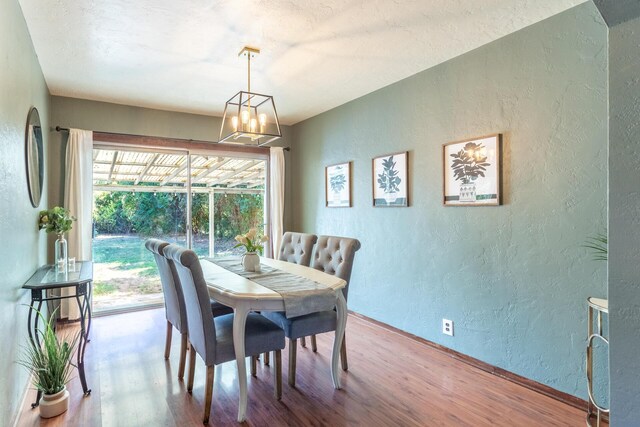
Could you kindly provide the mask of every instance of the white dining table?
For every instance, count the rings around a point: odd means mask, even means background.
[[[210,297],[234,309],[233,335],[239,385],[239,393],[238,422],[242,422],[246,419],[247,401],[247,381],[245,345],[245,329],[247,316],[250,311],[285,311],[283,298],[279,293],[223,268],[203,258],[201,264],[205,280],[207,284]],[[335,276],[307,267],[287,262],[261,257],[261,264],[312,280],[333,289],[336,295],[337,326],[334,339],[331,366],[331,374],[335,390],[341,388],[339,373],[339,357],[345,329],[347,316],[347,305],[342,290],[346,285],[346,281]]]

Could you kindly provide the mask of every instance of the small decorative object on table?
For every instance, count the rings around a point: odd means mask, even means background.
[[[245,234],[236,236],[235,239],[238,243],[234,248],[243,247],[247,250],[243,256],[242,263],[246,272],[260,272],[260,260],[258,253],[262,254],[264,247],[262,243],[268,241],[268,236],[263,236],[258,238],[257,228],[252,228]]]
[[[55,232],[58,236],[54,246],[54,264],[57,272],[66,272],[68,259],[67,242],[64,237],[64,233],[72,229],[72,222],[77,219],[70,215],[69,210],[61,207],[56,206],[48,210],[44,210],[40,211],[39,226],[40,230],[44,229],[48,233]]]
[[[44,330],[36,330],[36,340],[30,340],[28,345],[24,347],[22,356],[18,363],[26,368],[32,374],[34,387],[44,396],[39,405],[41,418],[48,418],[54,417],[63,413],[68,409],[69,401],[69,393],[66,389],[66,385],[71,379],[72,368],[71,359],[74,353],[79,337],[78,333],[66,337],[59,341],[52,324],[55,312],[50,316],[48,322],[42,314],[36,310],[37,314],[42,320],[44,324]]]

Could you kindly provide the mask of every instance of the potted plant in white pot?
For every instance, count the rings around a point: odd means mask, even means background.
[[[242,259],[242,263],[245,271],[250,272],[256,272],[260,271],[260,259],[258,253],[262,255],[264,247],[263,243],[269,240],[267,236],[258,237],[258,233],[256,228],[251,228],[246,234],[235,236],[235,240],[238,242],[233,248],[244,247],[246,251]]]
[[[18,363],[25,367],[32,374],[34,387],[43,394],[43,398],[39,405],[41,418],[50,418],[62,414],[68,409],[69,395],[65,385],[70,381],[73,365],[71,361],[79,337],[79,333],[69,335],[61,339],[56,335],[53,326],[55,310],[48,321],[40,312],[36,310],[38,316],[43,320],[44,330],[36,329],[36,334],[41,338],[41,344],[30,340],[28,345],[24,347],[22,356]]]

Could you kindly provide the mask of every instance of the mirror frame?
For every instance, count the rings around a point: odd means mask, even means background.
[[[38,111],[36,107],[32,107],[28,113],[25,131],[25,156],[27,185],[32,206],[35,208],[40,204],[42,193],[44,177],[43,135],[42,128]],[[34,127],[41,131],[32,133]],[[38,180],[38,182],[32,182],[32,177]]]

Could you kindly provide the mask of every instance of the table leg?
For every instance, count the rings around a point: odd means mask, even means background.
[[[83,391],[85,395],[89,395],[92,391],[88,388],[87,384],[84,366],[84,356],[87,340],[87,336],[85,324],[86,321],[85,316],[86,308],[84,304],[88,303],[86,291],[83,295],[83,302],[81,302],[78,288],[76,288],[76,296],[75,296],[79,309],[81,318],[80,319],[81,334],[78,342],[77,355],[77,367]]]
[[[91,326],[92,320],[91,304],[92,298],[92,282],[87,283],[87,293],[85,297],[87,306],[87,324],[86,337],[86,341],[89,342],[91,341],[89,337],[90,333]]]
[[[242,422],[246,419],[247,400],[248,402],[247,393],[246,361],[245,358],[245,331],[246,321],[249,310],[249,308],[243,304],[240,304],[234,308],[233,336],[234,340],[234,347],[237,365],[237,371],[239,386],[239,393],[238,422]]]
[[[33,307],[35,300],[32,299],[31,303],[29,307],[28,318],[28,332],[30,341],[33,346],[40,347],[40,342],[37,327],[40,314],[39,315],[42,304],[42,300],[39,300],[38,310]],[[31,404],[31,407],[34,408],[38,406],[40,401],[42,397],[42,391],[38,390],[35,402]],[[32,324],[32,317],[34,311],[36,311],[35,318]]]
[[[346,325],[347,315],[347,306],[342,289],[336,290],[337,298],[336,306],[337,314],[337,322],[334,340],[331,368],[332,379],[335,389],[341,389],[340,378],[340,371],[339,366],[340,352],[343,340]]]

